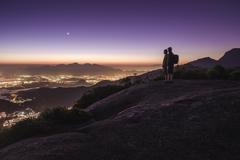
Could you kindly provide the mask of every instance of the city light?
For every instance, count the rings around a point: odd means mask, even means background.
[[[109,80],[113,81],[116,80],[132,75],[132,73],[122,73],[124,74],[110,75],[84,75],[80,76],[68,75],[16,75],[12,77],[7,77],[7,78],[0,75],[0,88],[23,88],[34,88],[34,86],[39,86],[39,87],[43,86],[56,87],[62,87],[67,86],[65,87],[74,86],[88,86],[93,85],[103,80]],[[82,80],[86,82],[84,85]]]
[[[4,116],[6,117],[2,117],[6,119],[3,124],[2,126],[6,128],[9,128],[13,126],[18,122],[31,118],[36,118],[38,117],[40,113],[38,112],[34,112],[32,109],[28,108],[22,111],[17,111],[11,114],[7,115]]]
[[[32,99],[19,96],[18,92],[23,91],[30,90],[35,88],[48,87],[48,88],[65,87],[91,86],[101,81],[106,80],[114,81],[130,76],[135,75],[131,72],[124,72],[120,74],[104,75],[73,75],[69,74],[49,75],[43,74],[45,75],[32,75],[24,74],[7,76],[0,74],[0,95],[1,99],[3,99],[20,106],[24,105],[24,103],[32,101]],[[18,122],[30,118],[37,118],[40,113],[35,111],[31,108],[23,109],[19,108],[19,110],[10,114],[4,112],[0,112],[0,118],[2,127],[8,128],[13,126]],[[68,108],[71,109],[71,107]]]

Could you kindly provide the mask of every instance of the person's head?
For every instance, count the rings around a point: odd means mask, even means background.
[[[172,51],[172,47],[170,47],[167,49],[170,54]]]
[[[168,52],[168,50],[166,48],[164,51],[165,56]]]

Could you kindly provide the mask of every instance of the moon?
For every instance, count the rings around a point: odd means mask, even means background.
[[[66,32],[66,35],[69,36],[70,36],[70,32]]]

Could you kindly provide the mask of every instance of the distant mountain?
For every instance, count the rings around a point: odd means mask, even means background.
[[[4,73],[19,74],[50,74],[52,75],[57,74],[63,74],[82,75],[108,75],[117,74],[123,71],[119,70],[121,69],[117,69],[110,67],[102,65],[94,64],[88,64],[90,63],[83,64],[74,63],[70,64],[66,64],[68,65],[63,64],[52,66],[54,65],[1,65],[0,70],[0,72]]]
[[[210,68],[216,65],[217,65],[218,61],[213,59],[209,57],[204,57],[206,58],[202,58],[188,63],[187,65],[191,65],[205,68]]]
[[[234,49],[233,49],[225,53],[223,57],[220,58],[218,62],[223,66],[228,67],[236,67],[240,66],[240,48],[236,48]]]
[[[223,57],[222,56],[219,60],[215,60],[209,57],[202,58],[188,63],[184,65],[191,65],[204,68],[210,68],[218,64],[223,66],[224,67],[230,68],[235,67],[239,67],[240,65],[240,48],[236,48],[226,52]]]

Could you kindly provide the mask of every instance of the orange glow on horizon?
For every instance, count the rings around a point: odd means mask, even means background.
[[[142,54],[138,56],[139,55],[133,54],[121,54],[123,55],[115,54],[92,54],[84,55],[78,54],[80,55],[68,54],[24,54],[20,56],[16,54],[16,56],[9,56],[6,54],[2,56],[1,55],[0,64],[16,64],[45,65],[49,64],[50,65],[64,64],[77,63],[82,64],[86,63],[97,64],[113,66],[121,65],[122,66],[145,66],[158,65],[162,64],[163,54],[161,54],[153,56],[148,56],[148,54]],[[180,55],[180,64],[182,64],[186,63],[191,60],[186,57]]]
[[[39,61],[41,60],[22,61],[24,60],[20,61],[0,61],[0,64],[5,64],[22,65],[49,65],[66,64],[76,63],[83,64],[87,63],[103,65],[114,66],[145,66],[160,65],[162,64],[162,60],[161,59],[158,61],[147,61],[149,62],[137,61],[133,62],[133,61],[99,61],[65,61],[43,60]],[[188,62],[190,62],[189,61],[185,59],[181,59],[180,64],[184,64]]]

